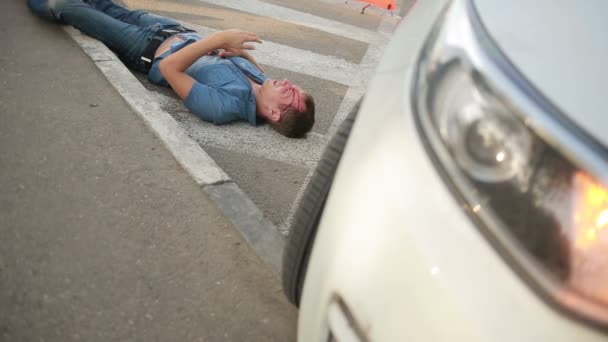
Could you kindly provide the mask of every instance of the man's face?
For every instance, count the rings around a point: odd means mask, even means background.
[[[286,79],[280,80],[267,79],[262,86],[261,94],[265,104],[271,108],[276,108],[282,113],[289,108],[293,108],[299,111],[303,111],[305,108],[305,92],[298,86],[294,85]]]

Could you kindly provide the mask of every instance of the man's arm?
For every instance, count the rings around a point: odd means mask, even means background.
[[[249,54],[246,50],[227,50],[222,52],[221,53],[220,51],[219,56],[223,58],[239,56],[244,58],[246,59],[262,72],[264,72],[264,70],[257,62],[254,57]]]
[[[167,81],[182,100],[186,100],[193,86],[196,81],[185,72],[194,62],[211,51],[218,49],[236,49],[249,50],[254,49],[253,45],[246,43],[257,42],[261,43],[261,39],[255,33],[237,30],[228,30],[214,33],[201,40],[189,45],[175,53],[172,54],[160,62],[159,67],[161,72]]]

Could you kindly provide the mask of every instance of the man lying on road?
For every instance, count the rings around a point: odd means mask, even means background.
[[[71,25],[86,34],[99,40],[112,49],[129,68],[147,73],[149,80],[157,84],[171,87],[184,102],[186,107],[205,121],[221,124],[237,120],[245,120],[254,125],[265,120],[278,132],[288,137],[304,137],[314,124],[315,105],[312,96],[287,80],[274,80],[266,77],[259,66],[247,51],[254,49],[253,43],[262,43],[261,39],[254,33],[238,30],[229,30],[213,33],[203,38],[195,31],[185,28],[174,20],[137,10],[133,11],[117,5],[110,0],[27,0],[32,11],[47,19]]]

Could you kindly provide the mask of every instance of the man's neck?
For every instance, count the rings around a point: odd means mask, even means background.
[[[259,92],[260,92],[262,85],[261,85],[257,83],[252,79],[248,77],[247,77],[249,81],[251,84],[253,92],[256,97],[256,101],[257,100]]]
[[[259,96],[262,85],[261,85],[257,83],[253,80],[251,78],[247,77],[249,81],[251,84],[253,93],[256,99],[256,108],[259,104]]]

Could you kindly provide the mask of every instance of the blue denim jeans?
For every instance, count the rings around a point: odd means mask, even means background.
[[[144,72],[148,72],[141,58],[142,54],[154,35],[164,29],[174,28],[181,25],[172,19],[154,15],[140,10],[130,10],[117,5],[110,0],[60,0],[28,0],[28,5],[33,12],[44,18],[73,26],[84,33],[101,41],[118,55],[121,60],[130,68]]]

